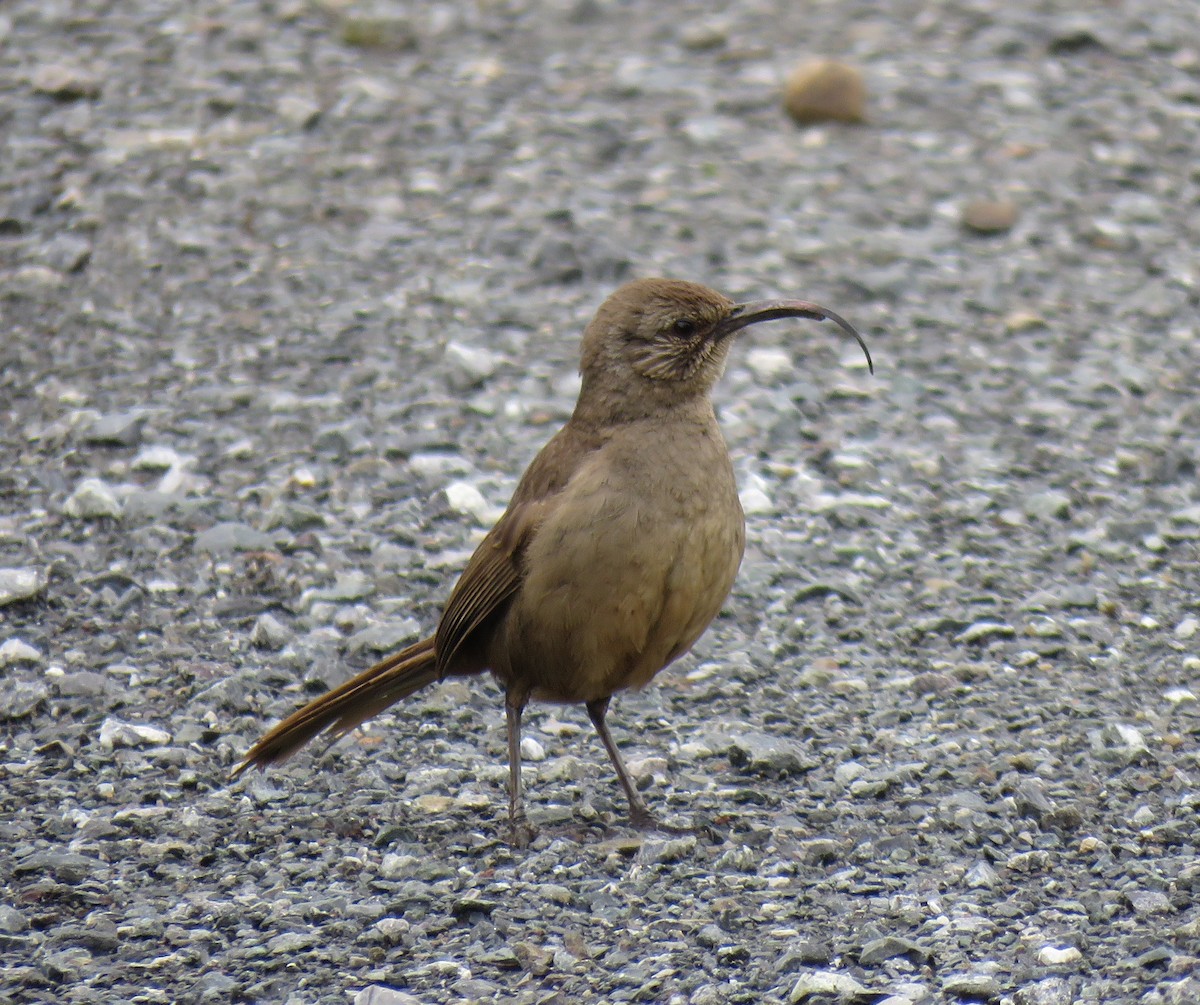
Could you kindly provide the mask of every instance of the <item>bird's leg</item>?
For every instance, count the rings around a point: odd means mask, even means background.
[[[527,847],[533,836],[534,832],[526,817],[523,801],[521,778],[521,722],[523,710],[527,700],[527,694],[520,689],[510,689],[506,695],[506,718],[510,774],[509,783],[509,820],[512,843],[521,848]]]
[[[609,696],[601,699],[587,703],[586,707],[590,718],[611,760],[628,800],[630,808],[630,819],[633,825],[639,829],[660,829],[661,825],[649,809],[634,785],[606,723],[606,716],[610,701]]]

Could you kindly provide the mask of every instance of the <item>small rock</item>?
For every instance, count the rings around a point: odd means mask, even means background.
[[[1057,596],[1058,605],[1063,608],[1086,608],[1093,609],[1098,605],[1098,591],[1093,587],[1085,585],[1072,585],[1064,588]]]
[[[801,860],[808,864],[821,864],[836,860],[839,856],[840,848],[838,842],[830,838],[816,838],[801,842],[799,849]],[[814,961],[810,959],[808,962],[825,962],[825,960]]]
[[[131,463],[131,467],[135,470],[161,471],[179,466],[184,462],[184,458],[173,449],[164,445],[151,445],[140,450]]]
[[[915,961],[923,962],[931,956],[931,952],[914,941],[895,936],[886,936],[867,942],[863,947],[859,957],[860,964],[864,966],[874,966],[886,960],[905,955]]]
[[[546,753],[542,744],[532,737],[525,737],[521,740],[520,747],[520,751],[522,759],[527,761],[536,762],[544,761],[546,757]]]
[[[1143,829],[1149,827],[1154,823],[1155,815],[1149,806],[1142,805],[1135,811],[1130,819],[1131,824],[1135,827]]]
[[[100,479],[90,478],[84,480],[66,501],[63,510],[66,515],[78,519],[95,519],[119,516],[123,508],[112,489]]]
[[[1200,979],[1189,977],[1180,981],[1167,983],[1160,985],[1166,1005],[1196,1005],[1200,1000]]]
[[[684,48],[693,51],[704,51],[719,48],[725,45],[728,40],[728,28],[726,22],[711,20],[688,21],[680,33],[680,42]]]
[[[45,582],[40,570],[32,568],[0,568],[0,607],[20,601],[35,598],[45,587]]]
[[[1029,517],[1042,520],[1069,518],[1071,501],[1068,493],[1056,491],[1047,491],[1039,493],[1035,493],[1026,498],[1024,502],[1024,513]]]
[[[375,593],[375,580],[369,575],[360,571],[337,573],[332,586],[305,590],[301,597],[300,606],[308,607],[315,603],[347,604],[368,598]]]
[[[1000,233],[1010,230],[1017,220],[1018,212],[1016,204],[1010,200],[977,199],[967,202],[963,207],[961,213],[961,222],[966,229],[982,234]]]
[[[1128,764],[1151,757],[1149,749],[1140,731],[1134,726],[1123,723],[1110,723],[1101,729],[1088,732],[1093,752],[1099,757],[1107,761]]]
[[[764,383],[794,372],[795,366],[791,354],[781,348],[767,347],[754,347],[746,355],[746,364],[758,380]]]
[[[117,413],[111,413],[98,416],[83,433],[84,442],[103,445],[124,446],[134,446],[139,442],[146,416],[143,410],[136,409]]]
[[[791,990],[788,1000],[791,1005],[797,1005],[819,996],[825,997],[854,998],[868,994],[868,989],[849,975],[827,971],[812,971],[801,976]]]
[[[321,107],[319,103],[310,97],[296,94],[286,94],[279,99],[275,109],[280,117],[293,126],[299,129],[309,129],[319,120],[321,113]]]
[[[446,344],[445,355],[451,385],[457,390],[466,390],[481,384],[493,376],[504,360],[505,356],[491,350],[472,346],[456,342]]]
[[[317,945],[319,940],[317,934],[306,932],[285,932],[267,940],[266,947],[268,953],[277,956],[289,956],[303,951]]]
[[[0,645],[0,667],[5,667],[21,663],[37,663],[41,661],[42,655],[37,649],[20,639],[12,638]]]
[[[420,624],[413,618],[405,618],[398,621],[389,621],[371,625],[355,633],[346,640],[345,650],[348,655],[354,656],[365,651],[377,653],[388,653],[396,651],[413,640],[420,630]]]
[[[695,852],[697,845],[697,838],[693,835],[687,835],[682,837],[663,840],[647,840],[643,843],[638,855],[639,860],[646,863],[655,864],[667,864],[690,858]]]
[[[1059,966],[1073,964],[1082,960],[1083,955],[1079,949],[1073,946],[1061,948],[1052,946],[1044,946],[1038,951],[1037,958],[1039,963],[1045,966]]]
[[[633,758],[626,761],[627,770],[636,782],[650,781],[656,778],[665,778],[669,768],[667,760],[660,756],[648,756],[643,758]]]
[[[57,63],[39,65],[32,75],[31,83],[35,92],[47,95],[61,101],[69,101],[98,97],[101,89],[99,79],[93,74],[77,66]]]
[[[822,60],[799,67],[792,73],[785,84],[784,107],[793,120],[802,125],[828,121],[856,123],[865,121],[866,84],[860,70],[845,64],[830,60]]]
[[[1014,995],[1015,1005],[1074,1005],[1077,999],[1069,982],[1062,977],[1051,977],[1017,990]]]
[[[759,732],[748,732],[731,738],[726,752],[731,764],[749,773],[767,775],[779,778],[801,773],[812,769],[816,764],[797,742],[781,737]]]
[[[28,929],[29,923],[25,915],[15,908],[6,904],[0,904],[0,933],[11,934],[18,934]]]
[[[943,990],[948,994],[958,998],[973,1000],[991,1001],[999,996],[1000,988],[999,982],[996,978],[986,974],[954,974],[946,977],[943,982]]]
[[[371,16],[364,14],[348,14],[341,22],[341,39],[347,46],[396,53],[415,49],[418,44],[418,37],[408,19],[398,16]]]
[[[964,876],[964,881],[970,889],[992,889],[999,883],[999,876],[988,862],[979,862],[970,869]]]
[[[1016,635],[1015,630],[1012,626],[1005,623],[988,621],[979,621],[970,625],[956,637],[956,642],[969,643],[981,642],[992,638],[1009,637]]]
[[[104,674],[85,670],[81,670],[63,674],[55,679],[55,685],[59,695],[94,698],[104,695],[112,687],[112,682]]]
[[[408,878],[413,877],[420,860],[413,855],[390,853],[383,856],[379,869],[379,873],[382,878],[389,880]]]
[[[743,510],[747,514],[757,515],[762,514],[772,514],[776,512],[776,506],[767,490],[768,486],[767,481],[757,474],[751,473],[746,478],[739,492],[739,496]]]
[[[1177,624],[1174,630],[1175,637],[1181,640],[1187,640],[1196,635],[1198,629],[1200,629],[1200,621],[1195,617],[1187,616]]]
[[[452,509],[485,524],[493,521],[497,515],[493,508],[475,485],[464,481],[455,481],[446,486],[443,490]]]
[[[64,233],[55,236],[41,248],[40,257],[48,265],[62,274],[72,274],[83,270],[91,259],[92,251],[91,242],[76,234]]]
[[[867,769],[859,762],[851,760],[840,764],[834,771],[834,780],[840,785],[844,787],[848,786],[863,775],[864,775]]]
[[[277,650],[283,647],[292,636],[291,630],[268,612],[259,616],[256,620],[250,635],[251,644],[261,649]]]
[[[245,551],[269,551],[274,549],[274,540],[269,535],[242,523],[234,522],[219,523],[197,535],[192,547],[198,552],[205,552],[216,555],[221,555]]]
[[[109,717],[104,720],[100,727],[99,736],[100,745],[103,750],[111,752],[115,746],[136,747],[144,745],[163,746],[171,742],[171,734],[155,727],[140,723],[128,723]]]
[[[1168,897],[1160,891],[1135,891],[1126,894],[1126,898],[1135,914],[1142,917],[1158,914],[1172,913],[1174,909]]]

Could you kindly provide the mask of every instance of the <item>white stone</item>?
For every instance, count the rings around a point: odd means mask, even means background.
[[[444,490],[451,507],[457,512],[470,516],[482,523],[492,523],[499,515],[475,485],[464,481],[456,481],[447,485]]]
[[[1037,957],[1040,964],[1050,966],[1077,963],[1083,959],[1081,951],[1077,947],[1070,946],[1062,948],[1051,946],[1045,946],[1038,951]]]
[[[526,737],[521,740],[520,749],[522,759],[529,761],[536,762],[545,760],[546,754],[544,747],[535,739],[531,737]]]
[[[0,645],[0,668],[20,663],[35,663],[40,661],[42,657],[40,651],[22,640],[15,638],[11,638]]]
[[[83,480],[64,504],[64,513],[71,517],[82,519],[93,519],[120,516],[122,507],[111,487],[99,479],[92,478]]]
[[[158,728],[142,723],[129,723],[110,717],[104,720],[100,727],[99,738],[101,748],[106,751],[111,751],[115,746],[135,747],[144,745],[163,746],[171,741],[171,734]]]

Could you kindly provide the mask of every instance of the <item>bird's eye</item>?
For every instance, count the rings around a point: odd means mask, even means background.
[[[672,330],[675,335],[682,337],[691,337],[695,332],[697,327],[695,322],[689,319],[682,318],[675,321],[672,326]]]

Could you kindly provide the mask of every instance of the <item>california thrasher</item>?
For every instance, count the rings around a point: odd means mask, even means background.
[[[296,711],[261,738],[234,772],[281,762],[326,729],[339,737],[417,690],[441,679],[491,672],[506,691],[510,820],[517,843],[529,840],[521,789],[520,723],[528,700],[585,704],[629,802],[632,824],[650,828],[657,824],[631,779],[604,719],[614,692],[641,687],[693,645],[719,611],[733,583],[744,551],[745,525],[730,459],[709,398],[737,332],[754,323],[788,317],[832,320],[859,342],[873,371],[869,350],[856,330],[834,312],[807,301],[773,300],[738,305],[713,290],[683,281],[650,278],[625,284],[604,302],[582,337],[581,390],[571,419],[543,448],[524,474],[505,513],[475,551],[448,600],[435,634],[393,655]]]

